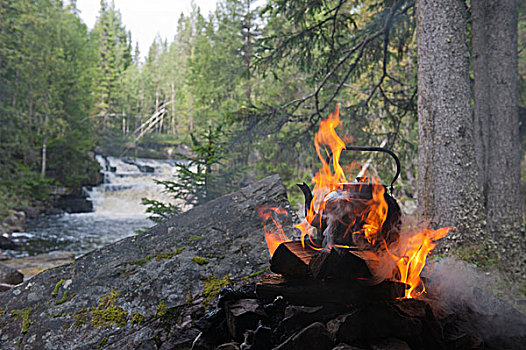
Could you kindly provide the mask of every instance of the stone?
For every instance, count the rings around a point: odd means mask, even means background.
[[[329,350],[333,348],[333,343],[330,335],[323,323],[315,322],[289,338],[284,342],[275,348],[275,350],[302,350],[306,349],[313,350]]]
[[[24,279],[24,275],[17,270],[11,267],[7,266],[3,264],[0,264],[0,283],[15,285],[22,283]]]
[[[231,343],[225,343],[220,345],[215,349],[218,350],[239,350],[239,343],[233,342],[229,342]]]
[[[335,347],[331,350],[365,350],[362,348],[355,347],[344,343],[340,343]]]
[[[260,320],[266,320],[267,316],[263,310],[262,306],[257,299],[242,299],[238,300],[227,301],[225,304],[225,310],[227,323],[229,331],[232,337],[241,342],[243,339],[244,332],[248,330],[255,330]]]
[[[381,339],[373,342],[369,344],[370,349],[373,350],[411,350],[411,349],[408,344],[404,341],[399,339],[390,337],[390,338]]]
[[[7,284],[3,283],[0,283],[0,292],[3,292],[8,290],[14,287],[14,285]]]
[[[275,175],[262,180],[238,191],[193,208],[186,212],[171,218],[144,232],[91,252],[66,265],[41,272],[28,281],[3,293],[0,299],[0,348],[74,349],[96,348],[105,343],[105,348],[125,349],[160,348],[190,348],[199,331],[194,328],[179,327],[186,317],[185,309],[192,306],[194,295],[201,295],[204,303],[210,305],[228,277],[240,281],[267,268],[269,256],[264,237],[264,228],[255,208],[260,205],[276,205],[288,210],[289,216],[281,222],[287,234],[293,233],[294,214],[279,176]],[[193,261],[196,256],[205,258],[209,263],[201,266]],[[21,317],[10,317],[12,312]],[[106,322],[104,316],[113,316]],[[32,338],[32,344],[27,343]]]
[[[0,249],[5,249],[3,250],[12,249],[16,249],[18,246],[10,239],[0,234]]]

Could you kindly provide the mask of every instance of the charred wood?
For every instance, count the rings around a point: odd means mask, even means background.
[[[278,296],[282,296],[286,300],[297,305],[317,306],[323,304],[336,304],[347,305],[375,300],[393,300],[397,298],[403,297],[406,285],[398,282],[386,281],[374,286],[365,286],[356,281],[324,280],[322,281],[310,279],[288,279],[280,275],[274,274],[262,275],[261,281],[256,284],[256,293],[259,298],[272,300]]]
[[[307,246],[303,247],[301,241],[290,241],[281,243],[275,251],[272,257],[270,269],[274,272],[289,276],[304,277],[308,276],[308,269],[309,263],[313,256],[317,254],[317,251]]]
[[[331,278],[345,280],[368,279],[371,275],[367,266],[364,260],[351,253],[346,249],[331,248],[330,252],[322,251],[310,259],[309,269],[312,276],[317,279],[322,279]]]

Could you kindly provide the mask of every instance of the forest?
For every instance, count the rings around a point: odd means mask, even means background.
[[[0,0],[0,219],[12,209],[47,206],[55,187],[77,188],[98,182],[99,166],[93,154],[184,159],[196,167],[181,167],[182,182],[163,182],[166,188],[194,205],[206,202],[271,174],[279,173],[287,189],[290,202],[295,206],[304,198],[296,183],[309,182],[319,166],[312,140],[320,121],[340,104],[341,122],[338,132],[354,144],[386,147],[398,153],[404,169],[394,191],[406,210],[420,214],[434,226],[451,225],[458,227],[458,256],[481,265],[501,261],[503,269],[524,276],[524,210],[526,203],[525,131],[526,109],[526,3],[504,0],[505,6],[493,8],[490,1],[472,2],[451,1],[450,13],[434,16],[433,1],[389,0],[319,0],[311,1],[269,0],[263,4],[252,0],[219,0],[215,11],[206,16],[194,5],[191,12],[175,18],[178,30],[174,38],[154,40],[144,59],[113,2],[104,0],[92,31],[81,21],[74,1],[48,0]],[[427,24],[452,29],[442,39],[457,46],[444,62],[436,34]],[[176,207],[144,198],[158,219],[179,211]],[[393,165],[381,157],[373,161],[384,181],[392,177]],[[511,266],[494,246],[506,246],[513,256]],[[352,155],[364,161],[369,156]]]

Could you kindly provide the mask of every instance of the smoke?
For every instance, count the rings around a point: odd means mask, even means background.
[[[518,341],[523,341],[526,336],[526,316],[517,310],[508,302],[496,296],[504,292],[513,293],[513,288],[505,285],[505,279],[496,272],[481,272],[473,265],[448,257],[433,261],[423,273],[426,284],[427,293],[426,297],[439,317],[446,318],[452,315],[456,318],[455,323],[461,331],[465,330],[468,334],[475,331],[486,344],[492,344],[500,348],[513,348]]]

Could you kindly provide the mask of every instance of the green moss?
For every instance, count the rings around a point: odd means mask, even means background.
[[[193,298],[191,293],[189,293],[187,294],[186,303],[185,301],[186,306],[191,306],[193,302]]]
[[[268,271],[268,267],[263,269],[250,274],[247,276],[250,278],[256,277],[263,274],[264,273]]]
[[[163,300],[161,300],[160,304],[157,306],[155,316],[157,318],[161,318],[166,315],[167,311],[167,306],[166,308],[165,301]]]
[[[204,236],[190,235],[188,239],[189,241],[193,242],[198,241],[204,239]]]
[[[204,284],[203,295],[203,302],[206,307],[208,307],[211,300],[217,296],[222,288],[232,283],[229,275],[224,275],[220,280],[217,276],[213,275],[207,278],[203,283]]]
[[[74,311],[73,318],[74,319],[72,327],[76,330],[80,330],[84,325],[89,324],[90,318],[90,310],[86,308],[80,308]]]
[[[113,324],[119,327],[124,327],[127,323],[128,315],[126,311],[119,306],[115,306],[116,298],[121,294],[112,290],[112,292],[99,298],[98,305],[94,308],[91,309],[91,323],[93,327],[98,328],[104,327],[105,328],[111,328]]]
[[[199,265],[205,265],[209,263],[209,261],[202,257],[198,256],[194,256],[192,259],[193,262]]]
[[[14,317],[22,320],[22,323],[21,334],[26,334],[31,324],[30,317],[31,311],[32,313],[32,309],[33,308],[30,307],[23,309],[16,309],[11,311],[11,317]]]
[[[62,298],[59,300],[55,301],[55,305],[59,305],[67,301],[68,295],[68,290],[65,290],[65,291]]]
[[[475,265],[479,267],[484,269],[499,268],[497,258],[494,252],[491,252],[488,248],[481,244],[479,245],[475,245],[464,247],[457,248],[453,250],[453,254],[459,259]]]
[[[183,252],[185,248],[183,247],[181,248],[176,248],[173,252],[163,253],[158,253],[156,256],[156,261],[160,261],[163,259],[170,259],[175,256],[178,255]]]
[[[100,340],[98,344],[97,349],[102,349],[105,345],[106,347],[109,338],[110,337],[106,336]]]
[[[210,253],[209,253],[205,255],[207,258],[214,258],[214,255]]]
[[[134,312],[132,315],[132,317],[131,322],[132,326],[137,325],[139,325],[143,323],[145,319],[145,316],[138,312]]]
[[[126,326],[128,319],[128,313],[120,307],[115,305],[116,299],[120,293],[113,291],[111,293],[100,297],[96,307],[86,308],[80,308],[72,315],[74,319],[73,326],[78,331],[83,325],[90,324],[95,328],[111,328],[114,324],[120,327]]]
[[[127,264],[130,265],[138,265],[142,267],[143,266],[147,263],[151,261],[152,257],[149,255],[145,256],[147,257],[141,259],[129,261],[125,263]]]
[[[63,284],[65,281],[66,280],[62,279],[61,280],[57,282],[52,292],[51,291],[51,296],[55,296],[58,295],[58,292],[60,288]]]

